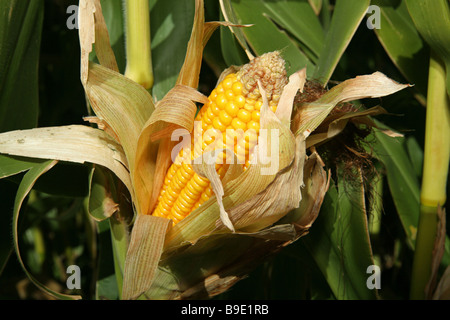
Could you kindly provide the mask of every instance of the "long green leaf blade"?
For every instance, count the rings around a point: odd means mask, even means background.
[[[409,82],[414,83],[417,94],[417,99],[424,105],[427,88],[428,66],[429,55],[427,48],[419,34],[409,14],[404,0],[398,6],[394,0],[372,0],[371,4],[376,5],[380,7],[380,28],[375,30],[377,37],[388,55]]]
[[[326,279],[334,295],[338,300],[373,299],[377,299],[377,291],[367,287],[367,279],[371,275],[367,273],[367,268],[374,264],[368,232],[367,220],[363,198],[362,187],[358,189],[358,181],[348,182],[340,173],[338,185],[332,184],[325,198],[321,211],[308,236],[303,240]]]
[[[450,5],[448,0],[436,0],[432,1],[422,0],[416,0],[414,1],[406,0],[407,7],[417,29],[436,54],[443,60],[446,66],[447,80],[447,94],[450,97],[450,26]]]
[[[347,47],[366,12],[370,3],[370,0],[337,0],[333,14],[330,27],[325,38],[325,44],[319,58],[316,69],[314,74],[314,78],[324,85],[329,81],[342,55]]]
[[[155,84],[153,88],[152,95],[156,100],[161,100],[170,89],[174,86],[181,68],[183,64],[189,39],[191,32],[194,14],[194,1],[167,0],[163,1],[150,0],[150,14],[152,45],[152,56],[155,79]]]
[[[0,2],[0,118],[0,132],[24,128],[31,128],[36,126],[37,122],[39,104],[38,97],[38,67],[40,43],[44,9],[44,1],[40,0],[27,1],[17,0],[5,0]]]

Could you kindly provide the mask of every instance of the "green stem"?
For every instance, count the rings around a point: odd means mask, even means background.
[[[432,52],[430,60],[429,76],[427,100],[426,125],[423,175],[421,193],[421,210],[419,220],[412,274],[412,280],[410,294],[410,299],[427,299],[426,287],[431,275],[431,271],[438,219],[437,212],[439,206],[443,206],[446,200],[446,188],[450,157],[450,101],[446,89],[446,73],[444,63]]]
[[[142,85],[148,90],[153,86],[154,79],[152,67],[151,48],[150,22],[149,5],[148,0],[125,0],[125,13],[126,47],[127,62],[125,76]]]
[[[115,272],[119,293],[119,297],[123,297],[122,296],[124,269],[126,254],[129,242],[128,235],[127,227],[125,223],[117,220],[113,215],[109,220],[110,222],[111,238],[112,242]]]

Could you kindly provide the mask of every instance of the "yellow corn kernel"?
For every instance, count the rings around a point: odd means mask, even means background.
[[[250,152],[257,143],[259,130],[260,110],[262,102],[257,80],[263,82],[263,87],[268,89],[266,93],[269,101],[270,108],[275,111],[281,91],[287,81],[284,64],[278,53],[270,53],[255,59],[235,73],[227,75],[210,94],[208,103],[205,104],[197,115],[195,120],[203,122],[200,127],[202,131],[200,141],[191,140],[191,150],[190,161],[199,156],[207,149],[219,149],[226,148],[233,150],[239,163],[245,168],[249,167]],[[184,163],[175,163],[170,166],[154,211],[153,215],[172,219],[174,223],[177,223],[208,200],[213,194],[209,180],[196,174],[191,165],[185,161]],[[220,177],[224,176],[225,168],[226,153],[222,151],[216,160],[216,170]]]

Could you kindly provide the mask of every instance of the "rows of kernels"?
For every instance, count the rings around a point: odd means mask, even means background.
[[[255,139],[250,139],[250,141],[242,141],[242,137],[230,141],[225,133],[229,130],[236,132],[240,132],[255,131],[258,135],[260,127],[259,123],[260,113],[260,109],[262,105],[262,98],[252,93],[251,97],[244,97],[243,92],[243,86],[235,74],[231,74],[226,77],[212,92],[207,103],[198,114],[197,119],[202,121],[202,143],[197,143],[194,147],[196,157],[200,156],[207,146],[214,142],[213,149],[228,148],[234,151],[237,156],[239,163],[244,163],[248,158],[248,153],[256,143]],[[223,163],[226,159],[224,154],[223,157],[218,157],[217,161]],[[210,133],[210,129],[217,131]],[[276,109],[276,103],[272,106]]]
[[[249,153],[257,143],[260,126],[260,111],[262,104],[262,98],[258,95],[259,91],[253,90],[249,97],[245,97],[243,87],[236,74],[230,74],[212,91],[208,101],[196,116],[196,121],[201,121],[201,144],[193,138],[191,159],[199,157],[212,142],[215,149],[228,148],[234,151],[238,162],[243,164],[245,169],[249,164]],[[195,173],[190,164],[174,164],[169,169],[154,215],[170,218],[176,223],[183,219],[186,215],[196,209],[211,197],[213,192],[209,181]],[[226,155],[223,151],[217,159],[216,169],[220,176],[225,167],[221,164],[226,163]],[[276,102],[271,101],[269,106],[273,112],[276,108]]]

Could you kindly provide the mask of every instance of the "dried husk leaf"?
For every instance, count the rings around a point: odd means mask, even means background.
[[[289,212],[300,205],[301,197],[301,186],[303,183],[303,165],[306,157],[305,140],[304,136],[300,135],[296,138],[295,155],[293,162],[286,168],[279,172],[271,184],[261,192],[239,205],[229,209],[229,214],[235,227],[242,231],[253,232],[260,230],[273,224]]]
[[[292,211],[278,222],[279,224],[288,223],[292,223],[295,227],[298,236],[302,236],[306,234],[318,215],[325,195],[329,188],[331,175],[326,173],[324,169],[324,163],[317,152],[313,150],[313,153],[308,156],[304,164],[303,171],[304,184],[301,189],[302,197],[300,204],[300,206]]]
[[[314,145],[317,145],[331,139],[343,131],[346,126],[348,122],[352,122],[356,124],[365,124],[371,127],[377,127],[375,123],[369,117],[387,113],[386,110],[380,107],[374,107],[369,109],[361,111],[353,112],[341,113],[337,115],[333,116],[328,116],[312,134],[308,137],[306,146],[308,148]]]
[[[303,168],[304,172],[305,187],[301,189],[302,195],[302,200],[299,207],[287,215],[275,225],[256,232],[239,232],[223,234],[214,234],[202,236],[193,244],[186,244],[174,250],[170,248],[164,251],[153,285],[146,294],[147,299],[199,299],[210,298],[227,290],[238,281],[246,277],[249,272],[269,257],[306,234],[318,215],[322,203],[329,185],[330,180],[323,168],[324,164],[317,153],[313,152],[307,159]]]
[[[170,220],[149,215],[138,215],[134,224],[128,249],[125,262],[124,279],[123,284],[122,299],[127,300],[137,298],[143,293],[149,289],[152,284],[161,254],[166,233],[171,224]]]
[[[345,81],[332,88],[314,102],[301,104],[295,112],[291,127],[295,134],[306,131],[313,132],[325,119],[334,107],[340,103],[366,98],[375,98],[389,95],[410,86],[398,83],[390,79],[380,72],[376,72],[372,74],[360,76]]]
[[[207,178],[210,182],[213,191],[218,203],[219,207],[220,219],[227,228],[234,233],[235,229],[224,207],[223,208],[222,198],[224,194],[223,183],[216,170],[216,160],[223,150],[225,151],[228,157],[232,158],[231,164],[225,164],[226,171],[223,182],[230,181],[242,172],[242,166],[237,163],[237,158],[234,153],[234,152],[228,149],[217,149],[212,151],[204,152],[199,158],[193,159],[192,166],[195,172],[201,176]]]
[[[95,22],[95,52],[98,59],[101,65],[105,67],[114,71],[119,72],[119,69],[115,57],[114,52],[112,48],[110,43],[109,34],[104,17],[102,13],[102,9],[101,5],[100,0],[95,0],[95,10],[94,14]]]
[[[85,90],[96,116],[107,123],[109,127],[119,139],[127,157],[130,167],[130,171],[133,171],[135,154],[139,135],[145,123],[154,110],[153,102],[149,93],[140,85],[120,74],[95,63],[91,63],[89,70],[89,79],[85,86]]]
[[[190,87],[182,85],[177,85],[170,90],[162,100],[157,103],[156,108],[144,125],[139,134],[135,160],[136,174],[133,180],[135,187],[141,201],[141,214],[151,214],[153,208],[155,204],[166,173],[171,163],[171,151],[177,142],[171,140],[171,135],[175,129],[182,128],[189,132],[193,131],[195,114],[197,110],[195,102],[200,102],[205,103],[208,99],[196,90]]]
[[[135,183],[136,179],[132,179],[141,174],[135,170],[135,159],[138,146],[138,138],[145,123],[152,113],[154,109],[152,98],[148,92],[140,85],[120,74],[107,68],[91,63],[89,71],[89,78],[85,86],[85,90],[94,111],[99,119],[107,124],[108,128],[114,132],[114,136],[119,139],[128,161],[132,182]],[[148,194],[143,195],[139,190],[139,186],[133,185],[136,197],[136,207],[138,212],[142,212],[142,207],[148,197]]]
[[[283,124],[269,108],[265,98],[264,89],[260,87],[263,98],[263,104],[261,108],[260,125],[261,130],[268,132],[267,137],[263,138],[260,134],[258,145],[255,149],[255,161],[244,172],[223,186],[224,192],[222,199],[213,196],[201,206],[173,227],[168,235],[166,247],[176,247],[186,242],[194,242],[200,237],[215,232],[225,232],[229,229],[223,224],[221,218],[217,219],[222,206],[226,211],[247,201],[264,190],[275,178],[277,174],[291,164],[295,155],[295,139],[288,125]],[[247,217],[243,214],[239,214],[240,218],[233,219],[228,211],[228,215],[233,223],[235,231],[245,227],[261,217],[256,215],[254,219]],[[276,146],[278,149],[272,159],[276,159],[277,165],[273,166],[272,162],[267,162],[259,154],[271,156],[272,146]],[[286,106],[278,104],[278,108],[292,108],[292,102],[289,106],[290,99],[285,99]],[[290,90],[291,94],[295,95],[297,90]],[[301,85],[301,81],[296,81],[297,85]]]
[[[237,281],[244,277],[263,260],[280,249],[287,243],[291,243],[296,236],[294,228],[290,225],[274,227],[257,233],[240,233],[216,234],[199,239],[194,245],[188,245],[174,252],[163,255],[155,278],[155,282],[146,294],[147,298],[154,299],[178,299],[207,298],[224,291]],[[201,283],[209,286],[201,290]]]
[[[78,15],[79,31],[79,36],[81,51],[81,80],[83,84],[87,82],[88,77],[89,63],[89,55],[93,48],[93,44],[95,43],[95,21],[94,14],[96,9],[94,1],[80,0],[79,5]]]
[[[141,136],[146,135],[155,141],[164,137],[170,137],[174,129],[183,128],[192,133],[194,126],[194,120],[197,109],[195,102],[203,103],[204,104],[208,102],[208,98],[196,90],[190,87],[182,85],[177,85],[172,89],[170,90],[162,100],[157,103],[155,111],[151,115],[151,116],[145,124]]]
[[[210,298],[227,290],[238,281],[246,277],[252,270],[269,257],[275,254],[281,249],[290,244],[306,233],[305,229],[301,230],[293,224],[280,224],[252,233],[239,232],[224,234],[216,234],[202,237],[194,244],[184,246],[175,251],[168,250],[164,252],[152,287],[146,292],[146,297],[150,299],[201,299]],[[317,216],[310,212],[303,212],[305,217]],[[311,205],[304,207],[310,209],[316,207]],[[314,203],[322,200],[314,199]]]
[[[435,291],[433,296],[433,300],[450,300],[450,266],[448,266],[442,276]]]
[[[123,182],[133,196],[133,190],[128,169],[128,163],[122,147],[110,136],[101,130],[81,125],[71,125],[69,126],[38,128],[12,131],[0,134],[0,153],[33,158],[52,159],[77,163],[93,163],[106,167],[116,174],[119,179]]]
[[[275,112],[275,114],[280,121],[285,125],[289,126],[291,121],[292,116],[293,106],[294,99],[298,91],[303,92],[303,89],[306,82],[306,67],[290,75],[288,84],[284,88],[279,101],[279,104]]]
[[[204,31],[204,9],[203,0],[195,0],[195,13],[193,27],[187,49],[187,51],[183,66],[180,71],[176,84],[186,85],[193,88],[197,88],[198,84],[201,66],[201,62],[203,54],[204,42],[203,38],[205,34]]]
[[[96,54],[101,64],[106,67],[117,72],[118,72],[118,68],[114,53],[111,47],[109,39],[109,35],[103,15],[100,0],[80,0],[79,5],[78,17],[79,27],[79,35],[81,51],[81,80],[83,84],[87,83],[89,70],[89,55],[92,51],[94,42],[95,44]]]
[[[171,157],[167,156],[168,150],[172,150],[176,143],[169,138],[174,130],[183,128],[190,132],[193,130],[194,117],[197,110],[195,102],[206,103],[208,98],[195,90],[198,84],[203,52],[204,47],[215,29],[223,23],[219,22],[204,22],[204,8],[202,0],[196,0],[195,5],[196,9],[194,19],[193,27],[187,49],[185,60],[174,88],[168,92],[164,98],[158,103],[155,111],[145,125],[140,133],[136,158],[136,167],[139,172],[133,179],[137,190],[142,196],[142,214],[151,214],[155,204],[161,187],[163,183],[165,174],[171,163]]]
[[[106,121],[102,120],[95,116],[86,116],[88,117],[83,117],[83,120],[96,125],[97,127],[111,136],[118,142],[120,142],[120,140],[119,138],[113,130],[111,129]]]

